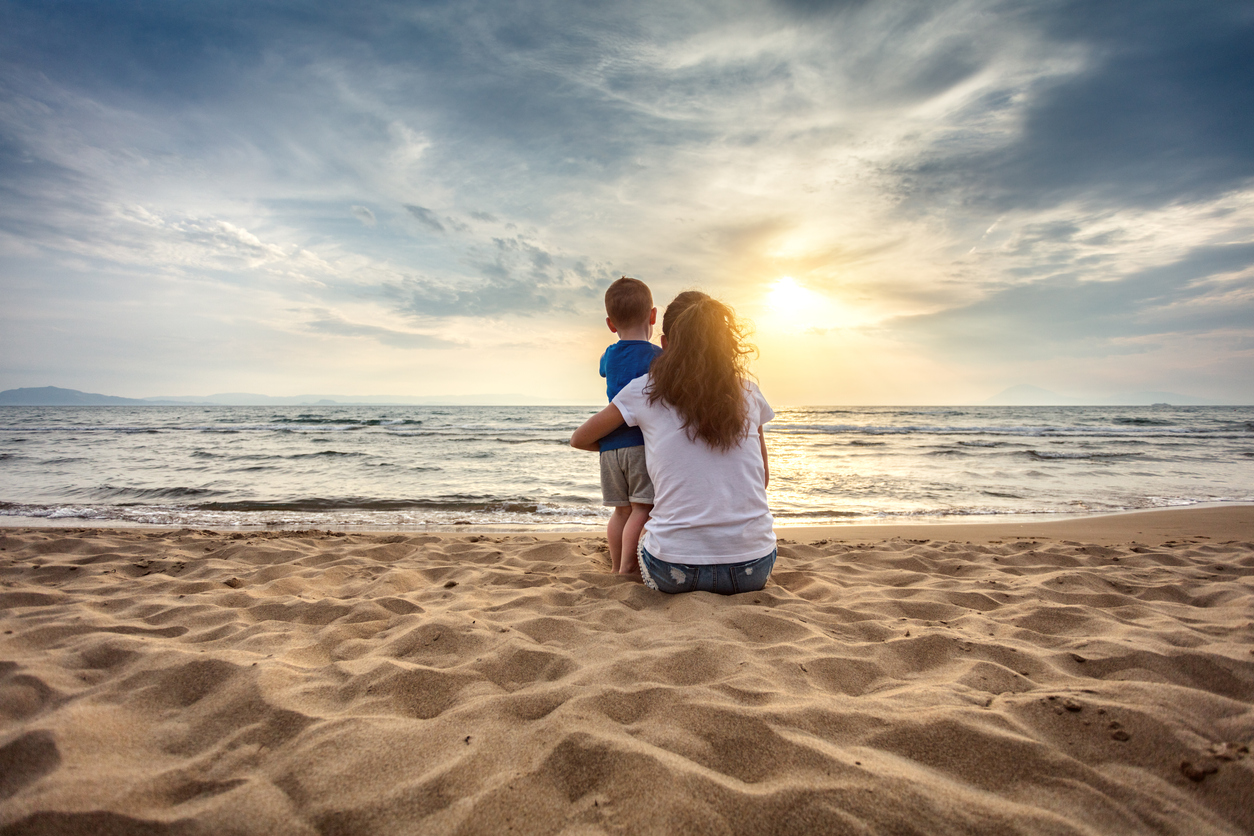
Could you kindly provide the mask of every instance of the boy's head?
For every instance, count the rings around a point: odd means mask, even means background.
[[[634,278],[623,277],[611,284],[604,295],[608,323],[613,331],[620,332],[626,329],[646,327],[652,324],[656,315],[650,290],[646,284]]]

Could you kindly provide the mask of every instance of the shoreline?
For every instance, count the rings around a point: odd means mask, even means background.
[[[895,538],[950,541],[985,544],[999,540],[1080,540],[1101,545],[1133,542],[1156,544],[1187,536],[1205,535],[1218,541],[1254,540],[1254,504],[1241,503],[1113,512],[1092,515],[1024,522],[979,522],[927,523],[776,527],[777,538],[803,541],[825,539],[835,542],[891,540]]]
[[[1254,503],[1206,503],[1180,507],[1141,509],[1085,514],[1048,515],[1026,519],[1022,514],[1010,519],[990,515],[979,520],[966,517],[938,521],[934,518],[915,521],[881,520],[869,522],[836,522],[804,525],[776,524],[775,531],[780,541],[881,541],[895,539],[947,540],[976,543],[1013,539],[1085,539],[1101,545],[1126,542],[1157,543],[1187,535],[1203,533],[1220,540],[1254,539]],[[585,527],[530,525],[490,525],[298,528],[283,526],[194,527],[194,530],[221,533],[295,533],[311,531],[327,531],[366,535],[428,535],[443,538],[462,536],[529,537],[546,540],[604,536],[601,523]],[[13,517],[0,517],[0,532],[11,529],[119,532],[168,532],[186,530],[193,526],[149,525],[136,522]]]

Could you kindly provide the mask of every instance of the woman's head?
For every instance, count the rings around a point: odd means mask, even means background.
[[[663,318],[664,352],[651,365],[648,398],[651,403],[661,400],[678,411],[691,438],[700,438],[714,448],[727,450],[739,443],[747,433],[747,407],[743,382],[747,377],[746,358],[756,350],[745,342],[745,330],[729,307],[701,292],[686,291],[675,298],[667,308]]]
[[[662,335],[666,336],[673,326],[678,315],[698,300],[712,299],[707,294],[694,290],[680,292],[668,305],[663,316]]]

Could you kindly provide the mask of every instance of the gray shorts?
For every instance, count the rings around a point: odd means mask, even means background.
[[[646,467],[645,448],[641,445],[600,452],[601,482],[604,506],[626,506],[632,503],[653,505],[654,499],[654,489]]]

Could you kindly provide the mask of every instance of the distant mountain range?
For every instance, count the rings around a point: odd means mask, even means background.
[[[287,397],[276,397],[246,393],[225,393],[206,396],[169,396],[138,399],[82,392],[77,390],[49,386],[12,389],[0,391],[0,406],[85,406],[108,405],[134,406],[153,405],[196,405],[269,406],[288,405],[307,406],[364,405],[557,405],[559,401],[518,394],[493,394],[458,396],[381,396],[303,395]]]
[[[89,393],[49,386],[49,387],[11,389],[0,392],[0,405],[43,406],[100,405],[143,405],[149,402],[143,400]]]
[[[1220,405],[1220,402],[1176,393],[1159,391],[1148,391],[1128,393],[1104,398],[1078,398],[1065,396],[1034,386],[1023,384],[1010,387],[982,403],[988,405],[1039,406],[1052,405],[1102,405],[1117,406],[1162,404],[1177,405]]]

